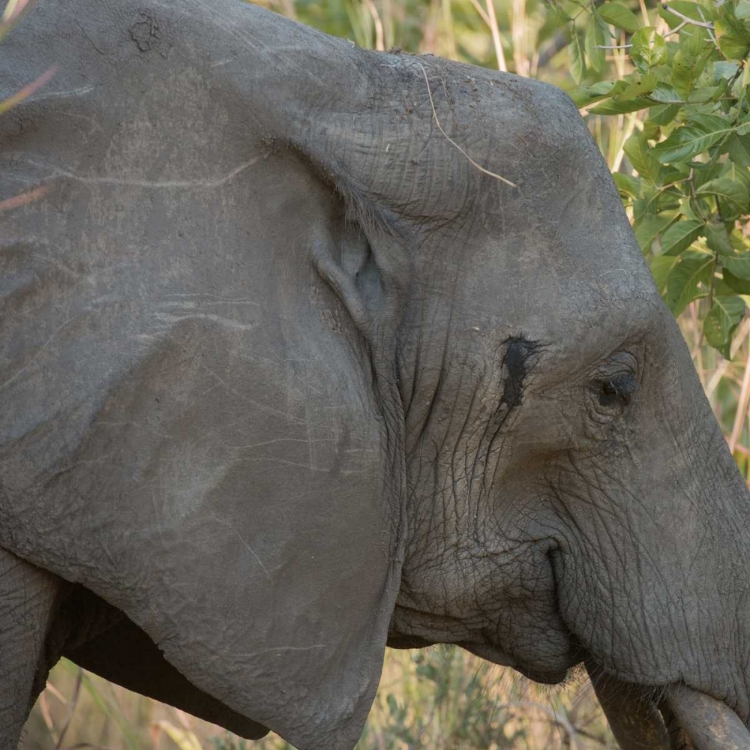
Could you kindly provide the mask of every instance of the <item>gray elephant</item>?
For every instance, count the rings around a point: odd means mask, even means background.
[[[53,81],[0,120],[0,201],[35,189],[38,199],[0,214],[0,749],[12,749],[49,669],[63,655],[107,678],[254,738],[272,729],[304,750],[344,750],[355,746],[376,690],[385,647],[453,643],[541,682],[555,683],[584,661],[622,747],[750,748],[750,499],[699,384],[681,335],[651,281],[607,170],[573,103],[553,86],[432,58],[367,52],[236,0],[45,0],[34,7],[0,47],[0,97],[11,94],[54,65]]]

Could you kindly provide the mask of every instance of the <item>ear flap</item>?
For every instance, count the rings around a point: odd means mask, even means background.
[[[224,186],[221,200],[204,201],[203,192],[180,194],[180,218],[175,220],[171,192],[140,190],[127,193],[127,225],[152,228],[147,262],[138,256],[142,242],[127,242],[78,181],[61,181],[60,194],[80,207],[80,213],[55,212],[45,227],[68,263],[95,263],[115,303],[103,300],[101,288],[56,277],[48,266],[36,268],[41,251],[19,255],[22,270],[68,312],[63,330],[53,304],[32,316],[0,316],[0,333],[20,357],[0,372],[0,432],[17,437],[4,447],[0,476],[0,545],[43,568],[80,583],[127,614],[192,684],[243,716],[267,726],[303,750],[351,750],[359,738],[379,681],[389,622],[400,582],[401,544],[396,485],[400,474],[378,398],[372,363],[363,338],[385,359],[387,346],[382,327],[392,306],[385,271],[359,230],[327,239],[319,208],[332,200],[308,170],[286,162],[246,180]],[[5,225],[6,237],[35,251],[46,206],[40,202],[11,215]],[[126,203],[119,185],[103,185],[95,200]],[[308,239],[312,225],[317,268],[325,283],[310,273]],[[92,260],[83,254],[79,226],[84,226],[87,243],[104,249]],[[76,142],[60,124],[60,164],[70,161],[63,144]],[[175,241],[174,221],[186,239]]]
[[[314,233],[310,242],[310,250],[313,266],[322,279],[328,284],[344,305],[349,315],[359,331],[367,338],[372,332],[377,309],[382,303],[383,291],[383,278],[375,261],[368,239],[358,226],[348,225],[345,229],[341,242],[334,244],[329,237],[319,231]]]
[[[367,235],[358,221],[347,221],[334,242],[330,236],[319,231],[313,234],[310,243],[310,254],[315,270],[334,292],[344,306],[355,325],[371,346],[377,348],[376,331],[382,335],[389,328],[391,334],[388,338],[391,344],[400,317],[403,281],[407,273],[407,263],[404,255],[399,259],[395,238],[377,227],[371,227]]]
[[[240,126],[251,109],[228,83],[230,68],[255,91],[275,92],[269,77],[277,71],[260,52],[271,48],[295,70],[304,71],[308,60],[349,75],[350,47],[241,3],[195,4],[188,9],[166,5],[150,10],[170,44],[170,55],[146,54],[135,44],[117,45],[117,66],[104,63],[65,4],[40,3],[11,40],[19,62],[33,50],[42,71],[65,43],[66,63],[58,79],[61,92],[92,91],[75,99],[55,96],[35,105],[35,127],[14,136],[11,158],[4,162],[11,184],[55,177],[54,197],[9,213],[3,229],[13,276],[24,282],[4,296],[0,332],[7,356],[0,364],[0,433],[5,436],[0,464],[0,546],[68,580],[79,582],[127,614],[189,681],[239,714],[266,725],[303,750],[350,750],[357,742],[377,687],[389,624],[399,586],[404,531],[397,507],[401,472],[375,372],[386,361],[398,308],[396,246],[383,232],[326,235],[331,196],[295,155],[261,155],[266,126],[255,127],[258,153],[245,163],[249,137]],[[104,41],[146,20],[140,5],[122,0],[115,13],[96,0],[81,0],[80,12]],[[79,117],[95,118],[98,127],[85,154],[80,153]],[[212,66],[201,52],[235,54],[236,62]],[[207,71],[221,72],[220,85],[207,85]],[[310,273],[310,246],[319,275]],[[304,89],[282,79],[292,94]],[[61,261],[50,262],[50,242]],[[155,84],[143,92],[144,74]],[[77,115],[62,118],[55,106]],[[169,145],[155,153],[154,140]]]
[[[31,480],[14,471],[13,455],[4,465],[6,495],[0,497],[0,543],[61,576],[81,583],[126,613],[158,645],[167,660],[194,685],[242,715],[267,726],[302,750],[351,750],[359,738],[379,681],[389,622],[400,582],[400,518],[390,496],[398,476],[373,391],[369,363],[341,332],[341,320],[321,321],[316,310],[302,308],[289,316],[307,324],[297,346],[279,355],[264,345],[264,337],[291,337],[283,318],[275,327],[258,324],[254,308],[236,308],[235,328],[213,323],[215,299],[195,297],[188,283],[171,300],[191,299],[190,309],[169,300],[170,330],[167,336],[150,342],[150,354],[110,389],[79,447],[61,464]],[[87,311],[84,298],[70,341],[35,363],[34,380],[17,379],[4,395],[21,403],[31,402],[37,389],[56,398],[55,412],[68,414],[73,374],[56,365],[71,356],[67,347],[80,347],[111,363],[112,358],[138,359],[130,344],[113,350],[103,318]],[[364,321],[370,302],[355,283],[353,292],[339,276],[342,298],[361,306]],[[227,268],[219,286],[227,299],[243,299]],[[30,435],[18,448],[34,452],[39,435]],[[96,359],[89,359],[87,377],[102,376]],[[265,307],[272,299],[259,293],[252,299]],[[272,357],[292,360],[281,367]]]

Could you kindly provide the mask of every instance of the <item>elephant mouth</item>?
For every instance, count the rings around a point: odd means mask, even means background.
[[[569,669],[579,663],[580,659],[572,656],[565,665],[557,669],[542,669],[519,663],[517,659],[499,647],[485,642],[463,641],[457,641],[453,643],[476,656],[499,666],[510,667],[537,683],[556,685],[564,681],[568,675]],[[387,644],[388,648],[403,649],[423,648],[435,645],[436,641],[430,640],[418,636],[389,633]]]
[[[460,642],[456,644],[477,656],[500,666],[509,666],[535,682],[550,685],[556,685],[564,681],[567,676],[569,668],[577,663],[577,659],[571,659],[570,664],[560,669],[541,669],[519,663],[515,658],[495,646],[470,642]]]
[[[706,694],[682,684],[674,684],[661,689],[645,689],[629,683],[625,683],[602,673],[591,660],[586,660],[586,666],[597,695],[619,745],[624,750],[750,750],[750,733],[735,711],[726,704]]]

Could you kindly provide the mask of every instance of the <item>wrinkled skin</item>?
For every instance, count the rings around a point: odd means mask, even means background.
[[[664,747],[680,732],[709,748],[748,721],[748,584],[750,503],[674,322],[655,291],[604,163],[571,101],[554,87],[432,58],[369,53],[237,1],[81,0],[74,8],[47,0],[33,9],[5,43],[0,56],[0,97],[12,93],[55,63],[53,82],[0,121],[0,200],[45,185],[44,197],[0,215],[0,565],[0,653],[9,665],[0,679],[0,748],[11,748],[50,666],[62,655],[115,681],[178,706],[251,738],[273,729],[302,749],[354,747],[376,689],[385,647],[453,643],[550,684],[584,660],[623,748]],[[435,127],[425,76],[442,126],[475,160],[513,185],[478,171]]]

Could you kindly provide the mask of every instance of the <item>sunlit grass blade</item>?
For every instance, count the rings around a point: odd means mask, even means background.
[[[0,102],[0,115],[4,114],[32,95],[52,79],[57,72],[58,66],[52,66],[40,76],[13,95]]]
[[[17,208],[32,202],[41,198],[48,193],[50,189],[50,185],[44,185],[40,187],[5,200],[0,202],[0,212]]]
[[[130,750],[140,750],[139,739],[136,732],[131,724],[126,718],[100,691],[89,673],[83,672],[83,686],[101,714],[111,719],[115,723],[125,739]],[[73,663],[63,658],[60,662],[70,674],[77,675],[79,668]],[[97,677],[99,684],[109,684]]]
[[[27,10],[31,7],[33,0],[8,0],[0,20],[0,40],[2,40],[15,25],[19,21],[25,10]]]
[[[159,720],[152,725],[164,732],[180,750],[204,750],[198,738],[193,732],[179,728],[165,720]]]
[[[18,18],[25,7],[29,4],[29,0],[9,0],[6,6],[1,19],[3,23],[8,23]]]

